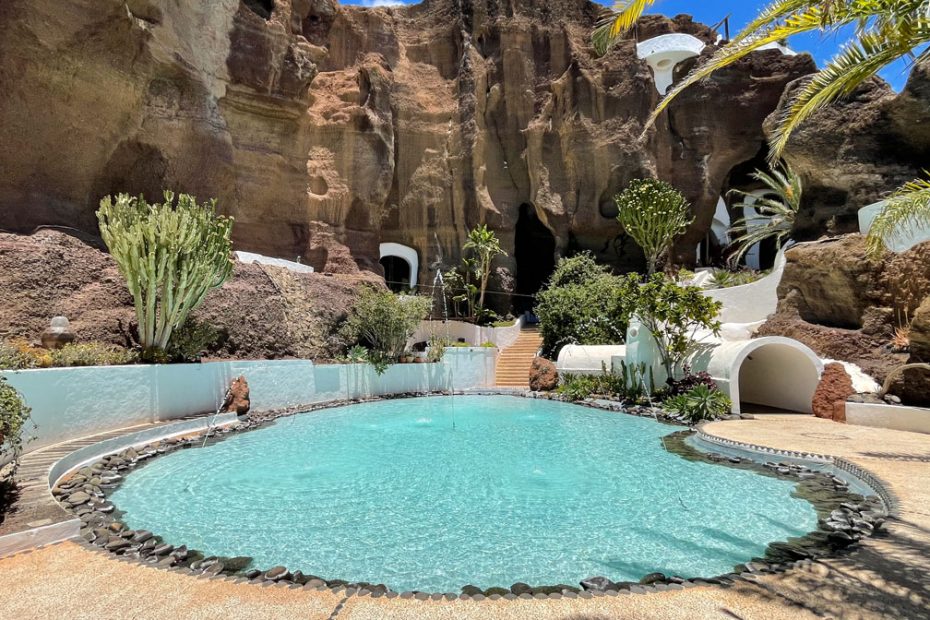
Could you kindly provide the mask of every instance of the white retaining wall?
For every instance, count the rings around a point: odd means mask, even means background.
[[[470,323],[455,320],[443,321],[423,320],[408,344],[427,341],[433,336],[445,338],[456,341],[460,338],[473,345],[479,346],[487,342],[492,342],[499,348],[505,348],[514,343],[519,335],[524,323],[524,317],[520,316],[513,325],[506,327],[483,327]]]
[[[400,364],[391,366],[379,377],[368,364],[318,365],[306,360],[233,361],[198,364],[114,366],[0,371],[10,384],[24,395],[36,427],[33,435],[37,438],[26,446],[29,451],[64,441],[130,426],[177,418],[216,410],[232,378],[242,375],[248,380],[253,410],[264,410],[343,399],[361,398],[395,393],[488,387],[494,384],[498,350],[491,348],[448,348],[441,364]]]
[[[930,409],[917,407],[883,404],[846,402],[846,420],[848,424],[930,434]]]
[[[778,299],[777,291],[786,263],[783,249],[777,256],[772,272],[766,276],[752,283],[728,288],[704,290],[704,294],[708,297],[720,301],[723,305],[719,318],[722,323],[746,324],[764,321],[776,311]]]

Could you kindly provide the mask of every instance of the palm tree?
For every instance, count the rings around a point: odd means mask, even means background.
[[[484,310],[484,299],[491,268],[492,260],[499,255],[507,256],[506,252],[500,247],[500,243],[494,232],[488,229],[486,225],[481,225],[471,230],[463,249],[470,251],[474,254],[477,262],[476,266],[480,280],[480,291],[478,303],[478,309]]]
[[[778,161],[794,131],[817,110],[850,93],[889,64],[903,57],[912,58],[915,64],[930,59],[930,0],[773,0],[737,36],[717,50],[712,57],[671,88],[648,119],[646,128],[652,125],[663,110],[685,89],[720,69],[736,62],[765,45],[780,42],[793,35],[819,30],[826,34],[834,34],[849,26],[855,27],[852,40],[822,69],[808,78],[791,96],[772,136],[770,148],[770,161]],[[930,220],[930,183],[924,180],[915,180],[899,189],[875,221],[869,238],[870,247],[881,251],[889,237],[902,227]],[[602,21],[592,36],[595,47],[601,54],[633,27],[639,16],[656,0],[619,0],[615,10]]]
[[[729,193],[742,196],[744,200],[736,206],[744,209],[754,209],[758,215],[743,217],[735,221],[729,230],[732,235],[738,235],[732,242],[739,250],[729,259],[736,265],[752,247],[768,238],[775,238],[778,250],[782,245],[783,241],[791,232],[801,205],[802,191],[802,184],[799,176],[794,173],[789,166],[783,164],[769,173],[757,170],[750,176],[765,186],[765,193],[761,195],[734,189]],[[749,202],[749,197],[755,201]]]

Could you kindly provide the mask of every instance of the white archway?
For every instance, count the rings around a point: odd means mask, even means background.
[[[418,253],[414,248],[397,243],[391,242],[381,243],[379,247],[380,253],[379,259],[391,256],[402,259],[408,264],[410,271],[410,283],[409,288],[413,288],[417,286],[419,264]]]
[[[644,59],[653,71],[655,84],[659,93],[664,95],[673,82],[673,73],[676,65],[683,60],[699,56],[706,44],[692,35],[678,33],[657,36],[637,44],[637,58]]]

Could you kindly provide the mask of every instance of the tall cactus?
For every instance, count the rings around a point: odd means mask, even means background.
[[[216,200],[198,205],[194,197],[184,194],[179,195],[176,206],[173,193],[166,190],[163,203],[148,204],[144,199],[121,194],[114,200],[108,196],[101,201],[97,216],[102,237],[126,281],[134,302],[140,342],[146,358],[152,358],[167,347],[173,330],[184,322],[192,311],[202,303],[208,291],[223,284],[232,273],[231,244],[232,218],[216,215]]]

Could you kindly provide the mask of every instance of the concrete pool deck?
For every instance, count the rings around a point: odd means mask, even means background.
[[[726,585],[642,594],[554,600],[478,601],[427,601],[349,596],[340,593],[274,586],[266,587],[200,578],[125,561],[70,541],[0,559],[0,618],[23,619],[56,617],[81,618],[296,618],[352,620],[530,618],[576,620],[636,619],[689,620],[708,618],[751,620],[814,618],[870,619],[875,618],[930,619],[930,436],[898,431],[849,426],[802,415],[761,415],[753,420],[718,422],[704,426],[705,433],[725,439],[787,450],[824,453],[847,459],[885,481],[898,500],[897,514],[886,523],[886,533],[866,540],[849,553],[780,574],[754,576]]]

